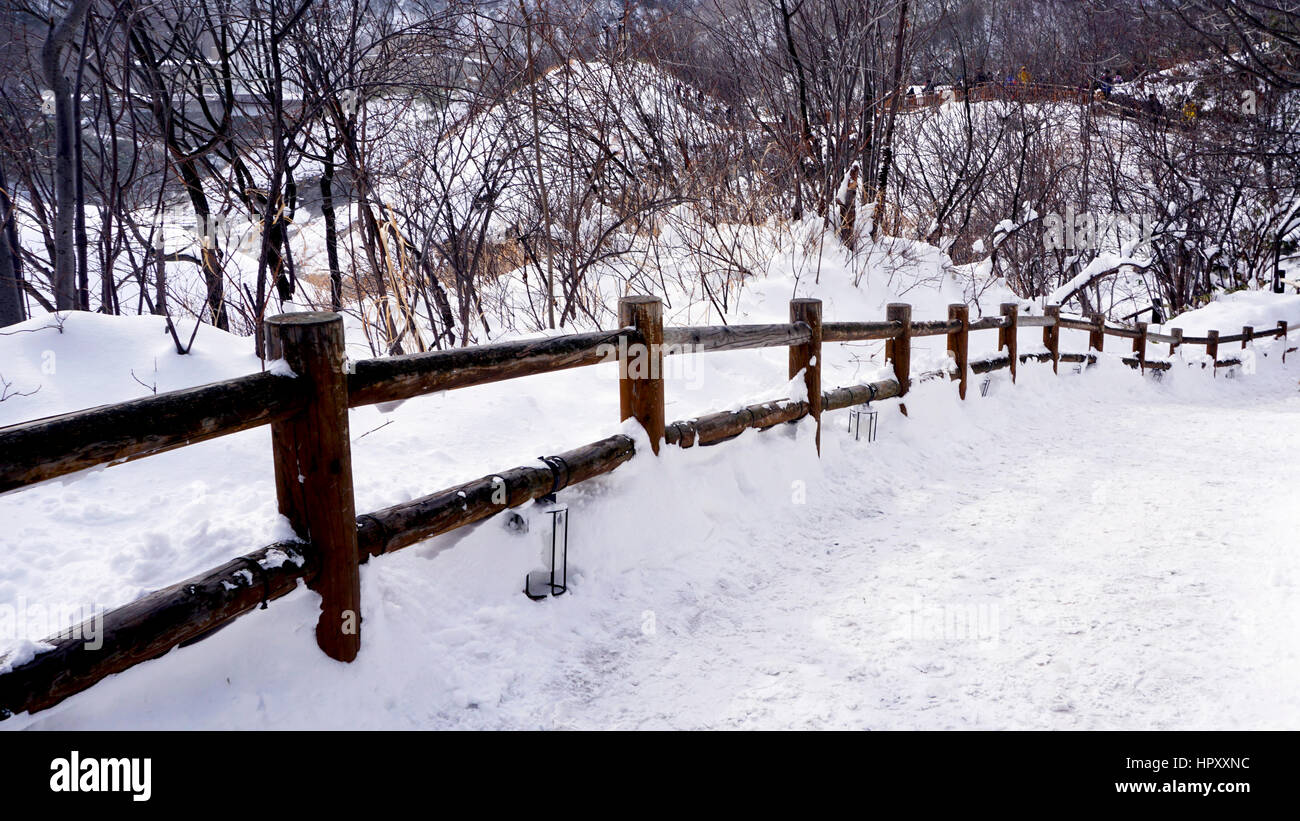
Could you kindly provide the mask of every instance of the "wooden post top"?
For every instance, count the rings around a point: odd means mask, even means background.
[[[325,324],[342,320],[341,314],[333,312],[315,311],[279,314],[265,319],[265,323],[269,325],[302,325]]]
[[[651,330],[655,327],[661,327],[663,306],[662,300],[657,297],[645,295],[635,295],[620,298],[618,305],[619,324],[626,326],[630,325],[638,327],[644,331]]]
[[[904,327],[904,334],[910,333],[912,305],[905,303],[888,303],[886,311],[886,316],[887,320],[901,323]]]
[[[821,299],[800,298],[790,300],[789,304],[791,321],[793,322],[802,321],[820,326],[822,314],[822,303]]]

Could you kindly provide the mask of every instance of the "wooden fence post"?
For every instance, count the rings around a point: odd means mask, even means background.
[[[1170,335],[1174,337],[1174,341],[1170,343],[1169,355],[1172,357],[1178,348],[1182,343],[1183,331],[1181,328],[1172,328],[1170,331]]]
[[[1044,325],[1043,330],[1043,344],[1050,352],[1054,375],[1058,373],[1060,328],[1059,323],[1061,309],[1059,305],[1050,305],[1045,307],[1044,316],[1053,321],[1053,325]]]
[[[964,400],[966,396],[969,369],[968,359],[969,311],[968,305],[964,304],[950,304],[948,312],[949,321],[960,322],[960,329],[950,332],[947,337],[948,350],[952,353],[955,361],[957,372],[954,377],[959,381],[959,397]]]
[[[359,653],[361,619],[357,535],[350,451],[347,380],[342,316],[334,313],[308,312],[277,315],[264,321],[268,358],[283,359],[298,379],[304,380],[309,397],[304,411],[271,427],[279,509],[300,537],[310,542],[310,550],[318,569],[310,585],[323,597],[316,632],[318,646],[332,658],[350,663]]]
[[[665,418],[662,370],[663,346],[662,303],[658,297],[637,295],[621,298],[619,302],[619,322],[622,327],[632,327],[639,332],[640,338],[638,342],[620,346],[620,420],[635,418],[645,430],[650,440],[653,453],[658,454],[664,435]]]
[[[1249,342],[1253,341],[1254,333],[1254,328],[1251,326],[1244,326],[1242,331],[1243,335],[1241,346],[1243,350],[1247,348]]]
[[[1217,374],[1217,363],[1219,340],[1220,334],[1218,330],[1209,330],[1207,333],[1206,354],[1212,359],[1212,367]]]
[[[791,300],[789,306],[791,323],[803,322],[807,324],[812,332],[808,343],[789,347],[789,376],[792,380],[799,372],[803,370],[810,415],[815,419],[815,445],[820,456],[820,443],[822,404],[822,397],[820,373],[822,362],[821,344],[822,340],[822,301],[818,299],[801,298]]]
[[[1095,312],[1092,316],[1094,326],[1090,331],[1089,347],[1099,353],[1104,352],[1105,332],[1105,315],[1099,312]]]
[[[1145,373],[1148,326],[1147,322],[1140,321],[1136,323],[1138,335],[1133,341],[1133,351],[1137,356],[1140,372]]]
[[[885,357],[892,362],[895,377],[899,384],[899,397],[906,395],[910,384],[911,318],[911,305],[904,303],[889,303],[886,316],[888,321],[901,323],[902,328],[898,336],[886,340]],[[902,412],[906,413],[905,407]]]
[[[1277,325],[1278,331],[1278,337],[1282,343],[1282,362],[1285,363],[1286,359],[1288,325],[1287,321],[1278,321]]]
[[[998,340],[999,350],[1007,349],[1009,357],[1009,365],[1012,383],[1015,383],[1018,361],[1017,347],[1018,327],[1018,303],[1003,303],[1000,307],[1001,314],[1006,320],[1005,326],[999,328],[999,336]]]

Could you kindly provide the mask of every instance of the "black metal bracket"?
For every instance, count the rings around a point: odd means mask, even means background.
[[[548,495],[553,498],[556,493],[568,485],[570,477],[570,471],[569,467],[563,458],[558,456],[539,456],[538,459],[544,462],[551,471],[552,475],[552,487]]]

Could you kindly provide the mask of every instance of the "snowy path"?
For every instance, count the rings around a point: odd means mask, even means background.
[[[1143,728],[1295,727],[1298,723],[1298,573],[1300,405],[1292,385],[1284,397],[1231,407],[1196,401],[1153,402],[1140,394],[1088,402],[1074,390],[1026,414],[999,402],[1015,430],[992,429],[988,415],[975,428],[989,438],[942,442],[914,459],[920,471],[941,451],[955,457],[940,478],[887,494],[877,478],[857,494],[835,493],[810,503],[801,540],[758,523],[747,531],[755,554],[769,560],[751,570],[752,588],[707,583],[651,641],[610,643],[570,666],[593,695],[563,702],[562,723],[580,727]],[[838,465],[836,481],[852,482],[859,465]],[[587,673],[593,657],[607,662],[603,675]],[[1226,465],[1242,476],[1218,482]]]
[[[527,602],[517,589],[535,550],[492,522],[372,562],[363,569],[365,629],[362,657],[347,667],[323,659],[311,638],[316,598],[301,590],[201,643],[107,681],[57,710],[21,720],[45,727],[131,727],[1016,728],[1300,728],[1300,562],[1296,551],[1300,522],[1300,404],[1293,373],[1269,365],[1258,374],[1216,381],[1191,370],[1156,385],[1119,366],[1054,378],[1047,367],[1026,367],[1016,387],[999,380],[988,397],[958,403],[949,384],[923,385],[909,401],[910,418],[883,407],[880,441],[871,446],[847,440],[844,412],[827,416],[823,460],[814,459],[807,424],[633,463],[568,495],[574,511],[573,593],[542,604]]]
[[[776,536],[791,552],[769,569],[773,582],[700,608],[687,630],[639,647],[633,658],[584,722],[662,726],[955,727],[1167,727],[1295,724],[1297,567],[1294,550],[1300,526],[1296,464],[1278,465],[1278,454],[1300,453],[1300,405],[1293,400],[1236,410],[1232,427],[1222,425],[1223,408],[1202,406],[1086,405],[1034,418],[1017,415],[1018,433],[966,448],[954,444],[959,468],[926,485],[908,487],[882,502],[878,493],[833,496],[810,511],[808,543]],[[684,705],[678,715],[636,718],[623,699]],[[1243,465],[1254,474],[1239,481],[1206,482],[1228,464]]]

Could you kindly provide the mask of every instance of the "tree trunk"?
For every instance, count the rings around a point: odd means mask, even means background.
[[[26,319],[25,303],[23,297],[21,277],[21,260],[8,185],[2,164],[0,166],[0,327],[16,324]]]
[[[83,142],[80,124],[82,120],[81,105],[87,50],[82,47],[78,58],[76,78],[73,88],[73,109],[74,183],[75,208],[74,219],[74,241],[76,252],[78,285],[77,298],[79,310],[89,311],[88,252],[89,241],[86,223],[83,151]],[[90,18],[87,14],[83,20],[82,43],[90,42]]]
[[[166,267],[167,263],[165,250],[160,246],[155,252],[155,265],[156,275],[154,309],[155,314],[164,316],[168,315]]]
[[[876,199],[872,216],[871,237],[874,241],[879,235],[880,227],[883,217],[888,176],[892,161],[892,140],[897,113],[902,97],[901,83],[902,79],[903,57],[909,0],[903,0],[899,10],[899,16],[895,39],[894,63],[891,82],[892,94],[889,112],[886,121],[878,183],[874,192]]]
[[[532,134],[539,202],[545,240],[546,267],[544,271],[547,325],[551,329],[556,328],[555,315],[554,272],[549,196],[544,173],[538,108],[537,83],[540,78],[535,68],[532,32],[532,20],[526,9],[522,0],[519,5],[525,17],[525,37],[529,83]],[[468,312],[462,311],[462,333],[468,334]]]
[[[194,161],[187,158],[176,164],[196,215],[196,225],[205,238],[200,244],[200,252],[207,293],[207,299],[212,325],[222,330],[229,330],[228,318],[224,297],[224,284],[222,267],[216,252],[217,232],[213,223],[208,200],[202,186],[201,177]]]
[[[78,124],[75,118],[72,86],[61,69],[62,53],[88,9],[91,0],[73,0],[65,17],[51,28],[41,52],[41,66],[44,77],[54,98],[55,157],[53,183],[55,204],[54,235],[55,245],[53,287],[56,308],[61,311],[78,308],[75,231],[76,177],[74,139]]]
[[[335,169],[333,146],[331,142],[325,149],[322,176],[320,183],[320,189],[322,196],[322,209],[325,220],[325,239],[330,278],[331,310],[337,312],[342,309],[342,277],[338,253],[338,242],[332,183]]]

